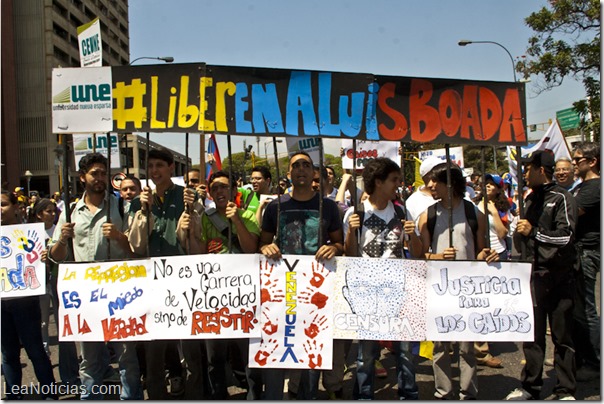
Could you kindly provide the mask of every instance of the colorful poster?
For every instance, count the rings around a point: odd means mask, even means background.
[[[378,141],[366,141],[360,140],[356,142],[357,157],[356,162],[356,169],[363,169],[366,163],[371,160],[380,157],[386,157],[400,164],[400,155],[397,153],[400,146],[400,142]],[[354,154],[352,144],[352,140],[342,140],[342,147],[344,150],[344,154],[342,157],[342,169],[353,169],[353,162]]]
[[[149,281],[152,276],[152,261],[148,260],[124,261],[59,264],[57,291],[59,296],[59,341],[103,341],[126,340],[151,340],[150,327],[153,313],[149,310],[154,297],[152,286]]]
[[[319,263],[311,256],[284,255],[280,261],[275,262],[260,258],[260,268],[262,303],[261,311],[262,325],[262,337],[250,339],[249,367],[269,368],[331,369],[333,346],[332,324],[335,260],[323,263]]]
[[[506,262],[489,264],[478,261],[432,261],[338,257],[325,263],[319,263],[311,256],[286,255],[278,262],[269,261],[259,254],[208,254],[98,263],[69,263],[60,265],[58,286],[60,305],[59,338],[63,341],[89,341],[236,338],[250,338],[249,366],[263,368],[330,369],[333,339],[399,340],[412,341],[529,341],[533,339],[533,316],[530,286],[531,264]],[[4,285],[16,278],[5,270],[3,261]],[[16,248],[31,249],[21,241]],[[22,276],[26,286],[32,277]]]
[[[113,130],[112,67],[90,67],[88,68],[54,68],[52,74],[52,127],[53,133],[105,133]]]
[[[61,341],[92,341],[178,339],[245,338],[259,335],[259,311],[260,301],[258,271],[257,256],[247,256],[250,265],[241,265],[241,255],[210,254],[188,256],[160,257],[143,260],[96,263],[60,264],[58,288],[61,306],[60,313],[59,335]]]
[[[334,339],[390,340],[397,341],[416,341],[425,340],[426,320],[425,289],[427,261],[415,260],[338,257],[334,298]]]
[[[490,145],[495,146],[527,144],[525,85],[521,83],[387,76],[357,73],[207,65],[202,63],[112,67],[113,127],[101,130],[96,128],[84,130],[70,120],[53,116],[53,128],[58,133],[115,131],[119,133],[146,132],[188,133],[193,132],[265,137],[348,139],[379,141]],[[77,73],[75,79],[54,87],[60,76],[53,75],[53,104],[65,99],[67,86],[80,86],[92,94],[90,83],[80,83]],[[81,122],[86,120],[71,114],[73,121]],[[53,111],[61,106],[53,105]]]
[[[428,261],[428,274],[426,282],[427,310],[427,339],[434,341],[533,341],[534,334],[533,325],[533,310],[530,283],[531,263],[503,262],[488,264],[478,261]]]
[[[43,223],[0,226],[0,238],[1,242],[0,257],[0,298],[8,298],[41,295],[46,294],[46,266],[42,259],[42,252],[46,248],[45,244],[46,234]]]

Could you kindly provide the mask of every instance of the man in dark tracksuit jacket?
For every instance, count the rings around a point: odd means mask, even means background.
[[[533,190],[525,202],[525,217],[519,220],[514,240],[517,247],[525,246],[527,259],[533,261],[533,269],[531,283],[534,311],[534,342],[524,342],[523,347],[526,362],[521,375],[522,389],[517,389],[508,395],[507,399],[512,400],[538,399],[543,383],[542,375],[546,344],[546,321],[549,317],[552,340],[555,344],[554,365],[557,377],[554,393],[558,399],[572,399],[576,389],[575,372],[575,355],[572,337],[574,276],[574,267],[576,263],[576,254],[573,244],[577,212],[576,202],[569,192],[552,182],[555,161],[552,153],[545,151],[538,151],[523,162],[526,164],[524,174],[527,185]]]

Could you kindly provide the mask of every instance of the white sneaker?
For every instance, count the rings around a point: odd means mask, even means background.
[[[510,393],[506,396],[505,400],[510,401],[515,401],[517,400],[521,401],[526,400],[530,400],[534,399],[532,395],[528,392],[525,390],[521,388],[517,388]]]
[[[568,396],[564,396],[558,399],[561,401],[575,401],[576,399],[571,395],[566,395]]]

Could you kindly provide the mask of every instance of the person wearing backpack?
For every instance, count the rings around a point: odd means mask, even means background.
[[[486,226],[483,213],[471,202],[465,199],[466,182],[462,170],[456,165],[450,162],[443,162],[433,168],[427,187],[431,190],[433,198],[440,200],[420,215],[419,223],[420,235],[425,258],[431,260],[484,260],[489,263],[500,260],[497,251],[485,247]],[[435,385],[435,398],[440,399],[453,399],[453,393],[450,350],[452,342],[435,341],[434,345],[433,358],[433,366]],[[478,390],[477,381],[477,366],[473,342],[458,342],[460,359],[460,386],[459,399],[477,399]],[[450,212],[447,185],[447,165],[449,165],[452,191],[451,207],[453,229],[449,227]],[[448,238],[451,231],[453,235],[453,241],[451,246]]]
[[[378,258],[404,258],[404,243],[408,237],[411,256],[420,257],[423,250],[420,240],[415,231],[415,225],[408,215],[403,206],[393,203],[401,180],[401,169],[395,162],[387,158],[376,158],[365,165],[363,172],[364,189],[370,195],[361,205],[359,211],[350,209],[346,212],[343,223],[345,238],[345,255]],[[353,399],[374,399],[375,362],[379,359],[381,350],[379,340],[358,340],[357,370],[353,394]],[[418,399],[418,387],[415,380],[415,368],[410,341],[399,341],[392,344],[397,358],[398,396],[402,399]],[[358,233],[360,229],[360,240]]]

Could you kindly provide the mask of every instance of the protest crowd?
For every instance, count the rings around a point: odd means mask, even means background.
[[[305,151],[292,154],[285,174],[273,179],[268,166],[254,166],[249,174],[250,184],[239,184],[227,171],[215,170],[205,180],[198,169],[189,169],[182,186],[173,183],[174,158],[168,149],[152,149],[148,155],[148,177],[154,181],[155,189],[129,174],[114,194],[108,189],[106,156],[90,152],[79,161],[79,173],[84,192],[78,197],[55,193],[44,199],[37,192],[27,197],[22,188],[2,192],[2,226],[44,222],[47,240],[41,259],[46,263],[46,295],[2,300],[2,370],[6,383],[3,395],[8,399],[21,399],[22,375],[20,353],[23,346],[34,367],[39,384],[75,386],[80,399],[102,399],[104,383],[120,384],[120,399],[185,400],[228,399],[231,380],[246,391],[246,399],[317,399],[321,381],[330,399],[374,399],[376,378],[386,375],[379,356],[385,346],[395,357],[398,399],[481,399],[476,370],[480,365],[496,369],[505,366],[485,342],[435,341],[431,347],[435,397],[421,397],[415,380],[419,341],[356,340],[356,370],[353,391],[345,391],[343,382],[347,359],[353,340],[333,339],[332,370],[256,368],[248,367],[249,339],[206,339],[96,342],[86,341],[60,341],[58,347],[60,381],[54,379],[50,360],[51,350],[48,328],[51,312],[58,326],[61,297],[57,290],[59,265],[68,262],[86,262],[113,259],[127,259],[204,254],[259,254],[276,262],[285,254],[314,256],[319,263],[340,256],[368,258],[483,261],[487,264],[521,260],[532,262],[531,286],[534,314],[534,340],[522,344],[525,361],[516,388],[501,400],[545,399],[542,393],[544,366],[549,363],[557,373],[552,399],[574,400],[578,382],[600,378],[600,317],[595,298],[600,261],[600,145],[583,141],[574,148],[571,159],[557,159],[548,151],[536,151],[520,161],[525,189],[516,189],[510,173],[482,173],[469,176],[453,162],[434,157],[424,159],[418,169],[422,184],[413,189],[404,183],[401,167],[391,159],[380,157],[366,161],[356,183],[356,173],[347,170],[339,181],[332,167],[318,165]],[[458,350],[459,388],[454,387],[452,351]],[[546,356],[546,338],[549,333],[555,347],[553,357]],[[41,397],[55,399],[60,395],[51,392]]]

